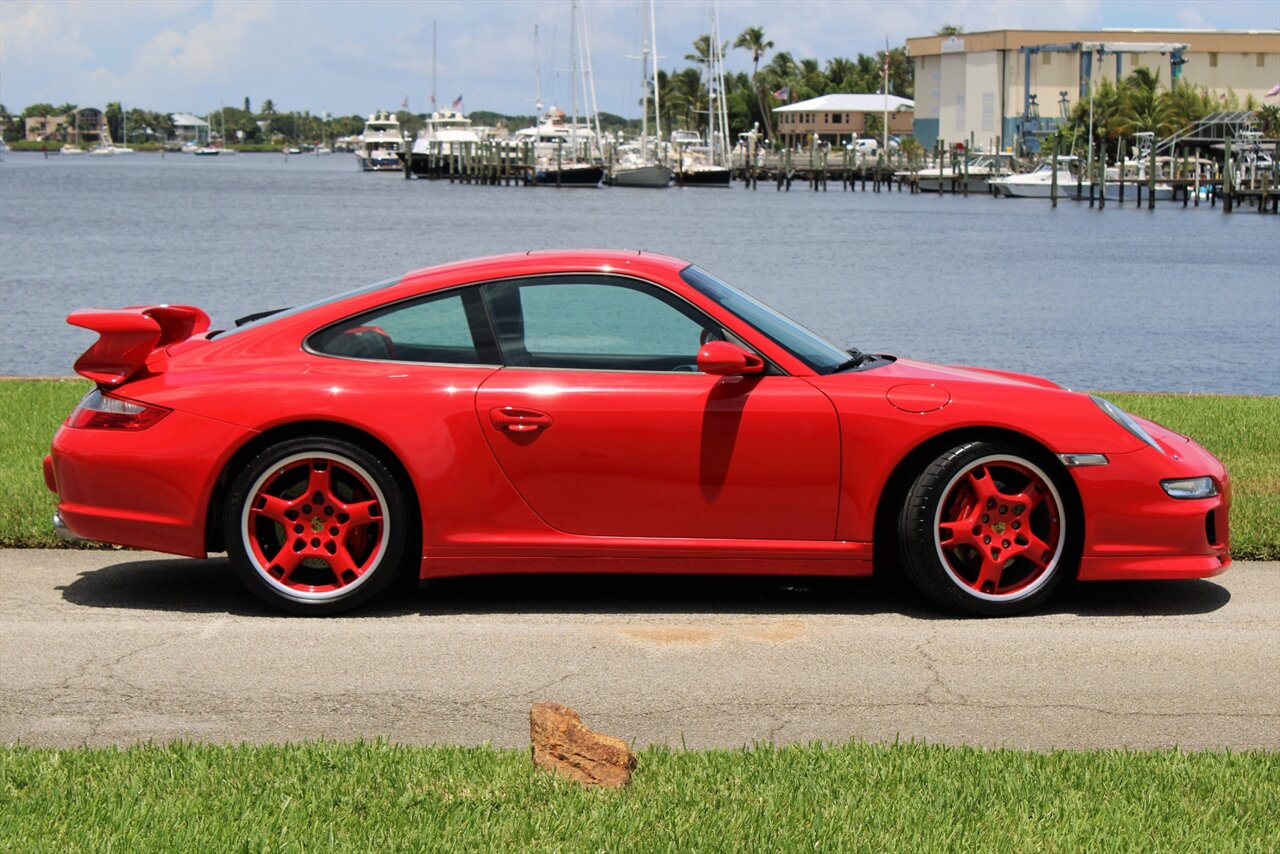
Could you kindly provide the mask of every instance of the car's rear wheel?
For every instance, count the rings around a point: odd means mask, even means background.
[[[404,561],[409,522],[408,508],[395,477],[377,457],[351,442],[328,437],[290,439],[261,451],[240,471],[229,488],[225,517],[226,546],[234,569],[251,591],[271,604],[296,613],[329,614],[355,607],[376,595],[389,585]]]
[[[909,489],[899,516],[898,534],[902,558],[909,579],[924,594],[942,605],[970,613],[992,616],[1015,614],[1045,601],[1075,561],[1079,523],[1074,517],[1066,488],[1050,457],[1007,442],[969,442],[947,450],[921,472]]]

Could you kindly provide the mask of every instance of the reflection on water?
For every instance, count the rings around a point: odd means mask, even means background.
[[[977,364],[1039,374],[1078,388],[1280,394],[1280,217],[1166,205],[1157,210],[1063,204],[1056,210],[1038,201],[860,192],[758,189],[582,190],[479,187],[405,180],[397,173],[358,173],[351,157],[257,155],[223,158],[140,154],[131,158],[66,158],[9,153],[0,167],[0,297],[7,328],[0,340],[0,374],[64,374],[94,336],[62,321],[74,308],[160,302],[199,304],[222,326],[246,313],[300,302],[433,263],[499,252],[572,247],[642,248],[686,257],[843,345],[943,362]]]

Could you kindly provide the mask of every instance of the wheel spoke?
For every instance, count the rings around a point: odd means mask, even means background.
[[[307,497],[313,497],[316,493],[320,493],[323,501],[331,501],[331,487],[332,461],[310,460],[309,465],[309,474],[307,492]]]
[[[1041,570],[1047,568],[1055,550],[1038,537],[1032,534],[1027,534],[1028,543],[1021,548],[1020,556],[1028,560]]]
[[[291,520],[284,514],[293,507],[293,502],[284,498],[264,493],[260,493],[256,498],[251,512],[279,523],[287,528],[292,524]]]
[[[1017,516],[1027,516],[1045,501],[1047,493],[1038,481],[1027,486],[1024,490],[1016,494],[1002,496],[1001,500],[1005,501],[1012,506],[1022,505],[1025,509]]]
[[[983,553],[981,566],[978,577],[973,585],[980,592],[998,592],[1004,562],[993,557],[988,553]],[[988,583],[992,586],[990,591],[985,590]]]
[[[975,468],[967,474],[966,479],[975,496],[975,507],[981,506],[989,499],[998,497],[998,490],[991,476],[990,468],[985,466]]]
[[[940,522],[939,527],[939,545],[946,549],[961,545],[970,545],[974,543],[972,532],[972,524],[968,519],[951,522]]]
[[[350,582],[343,576],[348,572],[352,573],[358,578],[362,573],[357,563],[352,556],[344,543],[338,543],[336,553],[328,559],[329,565],[334,574],[336,586],[345,586]]]
[[[287,543],[271,562],[271,566],[279,566],[283,573],[279,580],[283,583],[288,583],[290,577],[306,557],[300,552],[294,551]]]
[[[341,511],[349,516],[349,520],[344,524],[349,528],[361,527],[372,524],[381,523],[381,509],[375,499],[346,505],[341,505]]]

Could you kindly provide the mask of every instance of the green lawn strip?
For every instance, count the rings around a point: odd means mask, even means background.
[[[1236,559],[1280,560],[1280,397],[1252,397],[1117,393],[1107,395],[1121,406],[1192,437],[1224,460],[1233,478],[1232,545]],[[55,429],[90,385],[84,380],[0,380],[0,477],[7,488],[0,493],[0,547],[47,547],[65,544],[55,538],[48,523],[55,507],[54,497],[45,487],[40,465]]]
[[[55,495],[46,488],[41,464],[56,429],[92,384],[80,379],[61,380],[0,380],[0,482],[5,486],[0,492],[0,547],[45,547],[65,544],[54,536],[50,521],[56,507]]]
[[[23,851],[381,850],[498,851],[758,851],[829,850],[906,851],[1270,851],[1280,846],[1280,752],[1212,753],[1098,751],[1037,753],[914,744],[774,747],[696,752],[644,749],[632,786],[618,791],[590,790],[533,771],[527,751],[452,747],[414,748],[375,743],[229,747],[180,743],[123,749],[0,748],[0,847]]]

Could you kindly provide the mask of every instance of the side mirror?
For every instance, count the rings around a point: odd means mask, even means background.
[[[764,362],[762,358],[735,344],[725,341],[712,341],[703,345],[697,356],[697,366],[700,371],[707,374],[727,376],[735,375],[758,374],[764,372]]]

